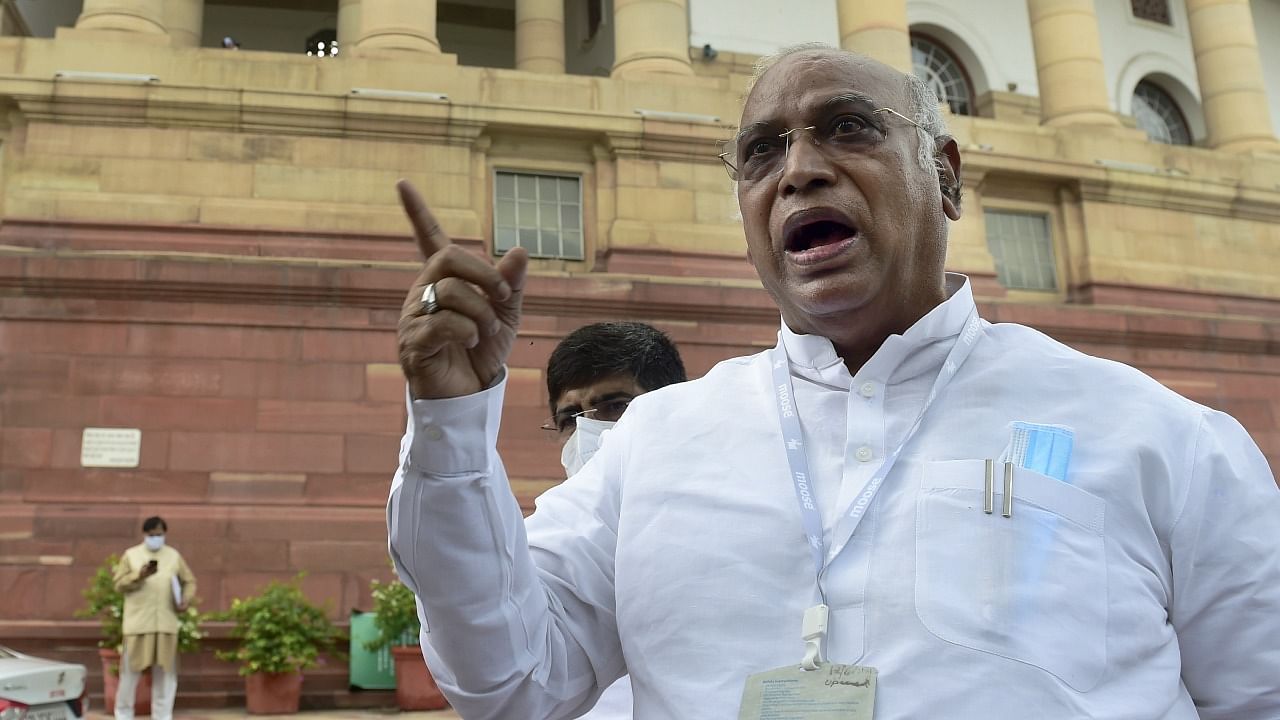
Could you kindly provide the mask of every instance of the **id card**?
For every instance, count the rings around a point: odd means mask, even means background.
[[[877,671],[871,667],[828,663],[816,670],[806,671],[797,666],[784,667],[752,675],[747,678],[738,720],[871,720],[873,716]]]

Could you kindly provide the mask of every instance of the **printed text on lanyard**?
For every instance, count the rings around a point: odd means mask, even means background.
[[[825,548],[821,518],[812,486],[812,479],[794,398],[794,391],[785,346],[781,344],[771,352],[772,373],[785,451],[806,537],[814,563],[820,604],[806,612],[803,632],[809,647],[804,665],[811,670],[822,662],[822,642],[826,633],[826,609],[822,578],[825,569],[849,541],[872,501],[903,450],[917,431],[934,400],[953,378],[972,351],[982,334],[982,326],[976,310],[972,309],[955,344],[946,359],[919,413],[899,445],[890,453],[856,498],[837,520],[833,535],[833,548],[829,557]]]

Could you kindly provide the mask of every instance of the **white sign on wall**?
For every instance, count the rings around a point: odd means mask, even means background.
[[[81,463],[82,467],[136,468],[139,464],[141,440],[141,430],[125,428],[85,428],[82,435]]]

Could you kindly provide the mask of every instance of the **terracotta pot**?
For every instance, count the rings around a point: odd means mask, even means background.
[[[301,672],[296,671],[289,673],[258,673],[245,676],[247,709],[250,714],[276,715],[283,714],[293,714],[298,712],[303,677]]]
[[[99,648],[99,654],[102,665],[104,689],[104,705],[103,712],[108,715],[113,714],[116,700],[119,681],[119,665],[121,661],[120,653],[113,649]],[[134,716],[150,715],[151,709],[151,690],[152,680],[149,668],[140,675],[135,695]]]
[[[399,709],[403,711],[434,710],[447,708],[448,704],[429,671],[418,646],[393,646],[391,649],[395,664],[396,686],[396,696]]]

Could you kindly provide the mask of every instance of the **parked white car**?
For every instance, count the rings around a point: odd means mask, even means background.
[[[87,670],[83,665],[42,659],[26,655],[0,646],[0,720],[81,720],[88,712],[86,681]]]

